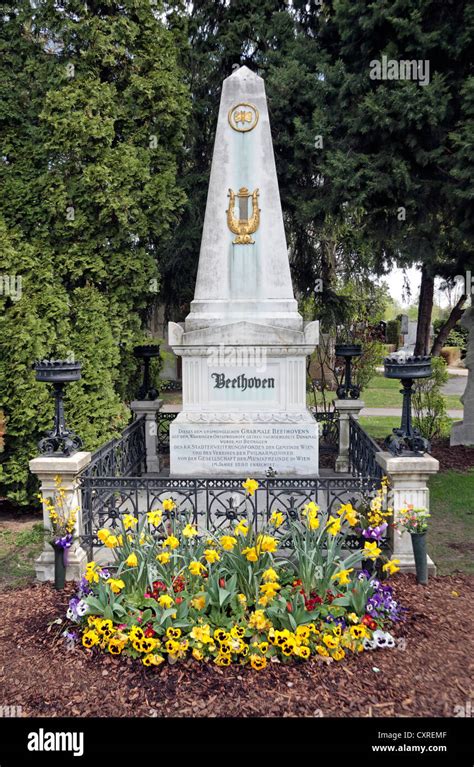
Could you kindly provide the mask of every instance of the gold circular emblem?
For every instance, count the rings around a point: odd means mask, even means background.
[[[259,113],[257,109],[254,105],[247,103],[239,103],[230,109],[228,115],[229,125],[235,130],[239,132],[247,132],[252,130],[257,125],[259,117]]]

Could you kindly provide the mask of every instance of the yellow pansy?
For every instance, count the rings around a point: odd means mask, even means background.
[[[191,605],[196,609],[201,610],[205,607],[206,601],[206,600],[205,596],[196,596],[198,597],[194,597],[191,601]]]

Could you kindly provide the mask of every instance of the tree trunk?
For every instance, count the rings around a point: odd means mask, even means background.
[[[442,348],[443,347],[450,332],[464,313],[463,305],[467,299],[467,295],[462,295],[452,310],[448,318],[444,324],[440,329],[431,349],[431,356],[439,356]]]
[[[417,335],[414,353],[417,356],[423,356],[427,355],[429,350],[430,330],[434,295],[434,277],[430,274],[425,265],[422,268],[422,274],[418,312]]]

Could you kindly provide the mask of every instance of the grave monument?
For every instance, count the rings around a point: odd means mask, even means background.
[[[318,475],[318,426],[306,405],[306,360],[318,341],[318,322],[304,324],[293,293],[263,78],[242,66],[223,82],[194,298],[184,324],[169,323],[169,345],[182,359],[183,410],[170,426],[170,476],[260,476],[271,469],[281,475]]]

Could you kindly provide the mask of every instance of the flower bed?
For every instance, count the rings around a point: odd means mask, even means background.
[[[389,630],[403,615],[390,586],[367,571],[358,569],[363,560],[380,563],[378,569],[384,578],[397,571],[397,560],[384,561],[376,533],[370,536],[370,523],[377,527],[391,512],[386,509],[387,485],[385,481],[365,509],[355,509],[350,503],[342,505],[334,515],[322,513],[313,501],[305,505],[296,518],[286,520],[282,512],[274,511],[264,529],[256,532],[245,517],[218,535],[200,532],[170,498],[140,519],[128,514],[122,517],[120,530],[101,529],[97,537],[113,552],[115,566],[107,568],[90,561],[76,597],[70,600],[68,617],[72,625],[66,633],[69,638],[80,638],[84,646],[115,655],[126,655],[140,660],[145,666],[156,667],[192,656],[196,661],[228,666],[232,663],[249,664],[256,670],[264,669],[268,662],[304,661],[314,655],[340,662],[347,654],[396,644]],[[344,557],[344,540],[357,529],[361,537],[361,548]],[[249,497],[259,486],[253,479],[243,483]]]

